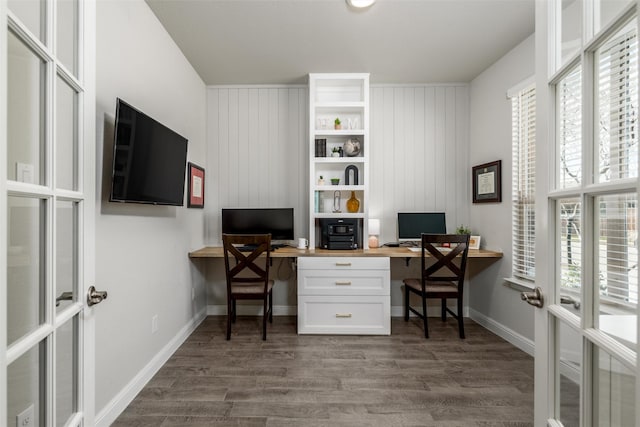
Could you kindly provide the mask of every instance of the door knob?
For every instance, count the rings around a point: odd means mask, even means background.
[[[62,293],[56,298],[56,307],[58,307],[61,303],[61,301],[65,301],[69,300],[69,301],[73,300],[73,292],[71,291],[66,291]]]
[[[536,287],[533,292],[521,292],[521,299],[529,304],[539,308],[542,308],[544,304],[544,298],[540,287]]]
[[[107,292],[105,291],[97,291],[94,286],[90,286],[88,290],[87,297],[87,302],[89,306],[92,306],[101,302],[105,299],[107,298]]]
[[[573,305],[576,310],[580,310],[581,305],[580,301],[577,300],[570,296],[566,295],[561,295],[560,299],[560,303],[563,304],[568,304]]]

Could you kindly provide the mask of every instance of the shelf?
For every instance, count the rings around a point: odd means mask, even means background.
[[[316,102],[315,105],[317,109],[362,109],[365,107],[365,103],[361,101],[356,101],[352,102]]]
[[[365,185],[328,185],[320,186],[318,185],[314,187],[314,191],[365,191]]]
[[[363,213],[350,213],[346,212],[338,213],[318,213],[316,212],[312,214],[314,218],[320,219],[321,218],[364,218],[365,214]]]
[[[364,163],[364,157],[358,156],[352,157],[315,157],[313,161],[318,164],[335,164],[356,163]]]
[[[357,245],[368,249],[367,229],[369,185],[368,181],[370,148],[369,143],[369,73],[310,73],[309,78],[309,167],[311,178],[308,186],[309,196],[309,247],[317,247],[321,239],[320,219],[335,219],[340,218],[351,219],[360,229]],[[361,146],[357,156],[349,157],[330,157],[332,149],[344,146],[349,139],[358,140]],[[350,192],[354,192],[360,203],[360,213],[347,213],[346,204]],[[332,213],[334,192],[341,192],[341,213]],[[334,129],[335,119],[340,119],[343,128],[339,130]],[[340,185],[331,185],[330,178],[340,178]],[[317,185],[318,180],[322,175],[325,185]],[[316,157],[314,153],[330,155],[327,157]],[[318,139],[324,140],[322,147],[316,144]],[[319,152],[315,149],[323,148],[324,152]],[[345,180],[348,173],[349,181]],[[353,184],[346,185],[347,181]]]
[[[321,136],[365,136],[365,131],[361,129],[343,129],[339,130],[331,129],[317,129],[313,131],[313,132],[316,137]]]

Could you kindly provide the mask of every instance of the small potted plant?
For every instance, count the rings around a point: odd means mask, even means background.
[[[336,118],[334,122],[334,127],[337,131],[338,130],[342,129],[341,122],[339,118]]]
[[[331,157],[340,157],[340,151],[339,147],[333,147],[331,155],[333,156]]]
[[[466,227],[466,226],[461,224],[461,225],[456,228],[456,234],[464,235],[465,234],[471,234],[471,232],[470,228]]]
[[[339,185],[340,179],[338,178],[331,178],[330,180],[332,185]]]

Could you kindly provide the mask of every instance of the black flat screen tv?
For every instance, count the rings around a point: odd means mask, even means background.
[[[112,178],[110,202],[125,202],[180,206],[184,205],[184,194],[187,153],[187,139],[118,98],[117,100],[114,139]]]
[[[446,234],[446,220],[444,212],[413,212],[407,213],[399,212],[397,217],[398,229],[398,239],[400,242],[407,241],[421,241],[421,233],[432,234]]]
[[[293,208],[224,208],[222,211],[222,233],[227,234],[266,234],[270,233],[272,240],[294,240],[294,212]]]

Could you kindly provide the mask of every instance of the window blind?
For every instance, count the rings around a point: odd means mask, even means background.
[[[636,220],[637,193],[632,193],[601,196],[596,199],[595,205],[599,239],[595,241],[598,259],[600,295],[616,301],[637,304],[638,296],[637,251]]]
[[[638,176],[637,159],[638,155],[636,122],[637,118],[637,109],[635,105],[638,95],[638,42],[635,28],[616,37],[597,50],[597,68],[599,135],[598,169],[596,173],[596,181],[605,182],[613,180],[634,177]]]
[[[578,66],[571,70],[558,84],[556,88],[556,104],[558,127],[559,164],[558,187],[563,188],[573,187],[580,184],[582,179],[582,107],[582,90],[581,86],[582,78],[581,68]]]
[[[638,48],[637,31],[634,24],[622,30],[596,51],[596,61],[597,107],[599,124],[598,137],[597,169],[595,173],[595,181],[608,182],[620,179],[638,177],[637,105],[638,93]],[[594,205],[597,231],[594,249],[598,260],[598,272],[600,296],[602,300],[610,300],[625,304],[637,304],[638,299],[637,246],[637,193],[623,193],[596,197]]]
[[[512,247],[513,252],[512,275],[521,279],[533,281],[535,277],[535,136],[536,114],[535,85],[530,85],[520,91],[511,98],[512,104],[512,210]]]

